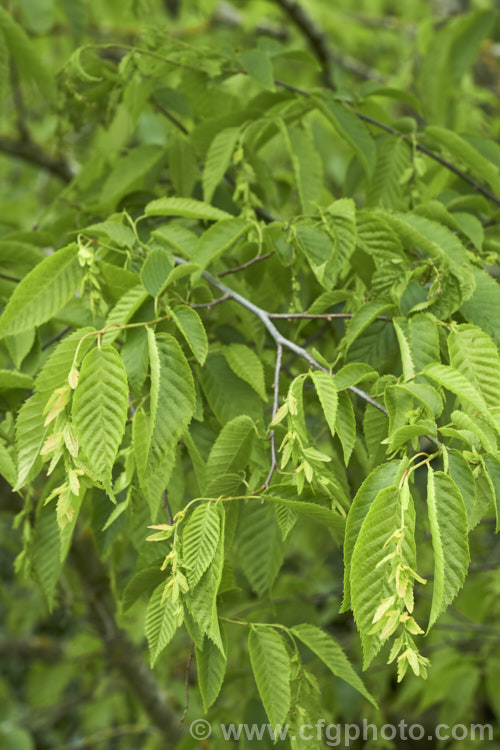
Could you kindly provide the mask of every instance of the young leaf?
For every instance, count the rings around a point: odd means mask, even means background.
[[[292,628],[291,632],[295,635],[314,653],[318,656],[334,675],[340,678],[352,686],[378,709],[377,703],[351,665],[340,645],[319,628],[310,624],[301,624]]]
[[[198,682],[205,712],[209,709],[218,697],[224,678],[227,662],[227,639],[224,628],[221,628],[221,635],[223,646],[223,652],[207,638],[204,639],[203,644],[201,648],[196,648],[196,658],[198,677]]]
[[[349,463],[356,440],[356,423],[354,411],[351,399],[348,393],[342,391],[338,393],[338,404],[336,422],[336,432],[342,445],[345,465],[347,467]]]
[[[179,620],[180,616],[177,610],[179,605],[173,603],[172,599],[168,597],[162,602],[163,595],[165,587],[165,582],[157,586],[152,595],[147,608],[145,630],[148,642],[151,666],[153,668],[159,656],[171,640],[180,624]]]
[[[148,493],[153,519],[156,517],[162,493],[168,483],[175,460],[175,445],[191,420],[195,406],[195,393],[192,373],[181,349],[175,338],[170,335],[161,333],[156,335],[148,327],[151,381],[150,405],[151,421],[151,439],[148,455],[147,481],[149,486]]]
[[[250,500],[245,503],[240,519],[238,540],[239,560],[245,575],[255,592],[261,597],[271,589],[283,562],[285,551],[281,532],[273,511],[268,505],[263,505],[257,500]]]
[[[102,337],[102,343],[107,344],[113,343],[120,333],[120,326],[128,323],[133,316],[147,299],[148,295],[141,284],[137,284],[123,294],[115,305],[108,314],[105,325],[107,331]]]
[[[333,438],[335,435],[336,420],[337,412],[338,396],[336,387],[332,377],[321,371],[317,370],[311,373],[311,377],[313,381],[323,412]]]
[[[82,449],[97,477],[104,485],[108,492],[111,490],[111,474],[116,455],[123,436],[128,408],[128,387],[125,369],[121,358],[116,350],[110,346],[103,346],[92,350],[83,360],[79,381],[73,398],[73,421]]]
[[[204,167],[203,172],[202,184],[203,188],[203,198],[206,204],[210,204],[215,190],[222,179],[231,162],[232,155],[240,133],[240,127],[231,127],[224,129],[216,135],[212,141],[208,150]]]
[[[83,271],[77,259],[78,249],[77,244],[73,244],[48,256],[27,274],[16,287],[5,308],[0,318],[0,337],[17,334],[46,322],[51,318],[74,296],[83,276]]]
[[[249,458],[249,442],[255,431],[254,422],[246,415],[240,415],[224,425],[212,447],[207,460],[205,473],[207,485],[206,492],[210,495],[217,495],[219,482],[224,475],[241,471],[247,465]]]
[[[181,305],[172,309],[171,314],[174,321],[200,365],[204,365],[208,351],[208,341],[204,326],[197,312],[191,308],[185,305]]]
[[[197,507],[190,516],[184,530],[182,538],[183,552],[183,561],[188,573],[189,584],[194,588],[211,563],[215,554],[219,540],[220,530],[220,516],[214,504],[210,502],[205,502]]]
[[[253,49],[245,51],[239,55],[238,60],[250,77],[267,90],[274,91],[274,86],[273,69],[271,61],[268,55],[263,50],[257,49]]]
[[[380,648],[381,642],[377,636],[370,635],[377,605],[389,595],[388,583],[391,567],[390,561],[383,563],[388,553],[386,543],[401,525],[401,507],[400,490],[394,486],[387,487],[379,492],[367,513],[352,552],[350,581],[353,613],[362,638],[364,658],[364,669],[368,666]],[[408,509],[405,515],[406,527],[402,553],[405,564],[415,568],[415,551],[414,530],[409,523],[409,514]]]
[[[141,270],[141,281],[144,288],[152,297],[156,297],[160,294],[173,267],[172,262],[168,253],[161,249],[154,249],[148,255]]]
[[[206,203],[192,199],[180,198],[161,198],[152,201],[146,205],[145,212],[147,216],[174,216],[215,221],[232,218],[231,215]]]
[[[270,723],[274,725],[284,723],[290,710],[291,696],[290,689],[291,667],[290,659],[281,636],[273,627],[251,627],[248,639],[248,648],[252,667],[259,694]]]
[[[261,361],[254,350],[242,344],[233,343],[223,348],[222,352],[233,372],[240,378],[249,384],[264,401],[267,401],[267,397],[264,376],[264,370]]]
[[[346,523],[344,547],[344,596],[341,611],[346,611],[351,607],[350,578],[351,560],[353,551],[365,518],[373,502],[380,492],[394,483],[397,475],[401,470],[401,461],[391,461],[376,468],[368,475],[357,492],[350,509]]]
[[[427,495],[428,512],[434,555],[434,584],[431,610],[429,618],[428,631],[441,613],[453,600],[463,584],[470,560],[467,533],[467,515],[461,493],[451,478],[442,472],[435,472],[430,466],[428,470]]]
[[[375,144],[367,128],[346,105],[332,100],[324,101],[316,97],[312,97],[317,107],[333,126],[337,132],[339,136],[349,144],[358,157],[368,177],[370,177],[374,170],[376,159],[376,149]]]
[[[203,233],[199,239],[192,259],[203,269],[214,262],[240,238],[247,230],[249,225],[246,220],[238,218],[227,218],[217,222]]]

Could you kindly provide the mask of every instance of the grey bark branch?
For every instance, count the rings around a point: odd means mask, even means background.
[[[282,335],[271,320],[268,312],[256,305],[246,298],[228,287],[217,278],[205,270],[201,276],[212,286],[218,289],[226,298],[230,298],[251,312],[259,318],[277,344],[292,351],[307,362],[314,368],[322,371],[329,375],[333,374],[328,369],[324,367],[305,349]],[[350,386],[350,390],[365,401],[384,413],[388,415],[387,409],[364,391],[354,386]],[[175,255],[175,264],[184,265],[189,262],[184,259]]]
[[[161,687],[145,661],[141,652],[124,631],[117,625],[114,612],[113,602],[107,570],[97,555],[91,537],[77,526],[71,550],[71,560],[80,577],[91,620],[104,645],[106,655],[111,665],[116,668],[137,698],[155,726],[159,729],[163,738],[165,748],[173,748],[184,734],[179,725],[179,718],[171,708]]]
[[[54,157],[47,153],[37,144],[31,141],[14,139],[8,136],[0,136],[0,151],[9,156],[16,157],[33,164],[46,170],[58,177],[64,182],[68,183],[73,179],[74,175],[67,161],[61,158]]]

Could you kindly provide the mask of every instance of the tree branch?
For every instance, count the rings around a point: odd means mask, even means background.
[[[201,275],[210,285],[218,289],[225,296],[232,299],[258,317],[271,335],[277,344],[292,351],[307,362],[314,368],[322,371],[329,375],[333,374],[328,369],[324,367],[305,349],[282,335],[271,321],[269,313],[238,293],[232,290],[207,271],[204,271]],[[365,401],[384,413],[388,415],[387,409],[364,391],[354,386],[349,386],[350,390]],[[179,265],[185,265],[189,261],[174,255],[175,263]]]
[[[177,716],[170,707],[163,691],[152,672],[144,661],[142,653],[123,630],[118,627],[113,610],[113,600],[107,571],[96,553],[92,539],[89,533],[77,527],[70,552],[72,563],[79,574],[91,619],[104,645],[105,654],[112,666],[116,668],[142,705],[152,722],[159,730],[163,738],[165,748],[173,748],[183,735]]]
[[[303,8],[294,0],[274,0],[289,17],[307,40],[312,52],[320,62],[327,85],[331,85],[329,78],[330,65],[333,63],[362,79],[371,80],[384,83],[384,78],[361,62],[349,56],[334,53],[329,47],[326,35],[314,22]]]
[[[74,175],[72,170],[67,161],[61,158],[53,157],[45,152],[40,146],[31,141],[14,139],[8,136],[0,136],[0,151],[9,156],[16,157],[40,167],[50,172],[61,179],[64,182],[68,183],[73,179]]]
[[[274,253],[271,251],[263,255],[258,255],[254,257],[248,261],[236,267],[225,271],[218,274],[218,277],[221,278],[227,275],[236,273],[240,271],[245,270],[249,267],[256,263],[267,259],[273,255]]]

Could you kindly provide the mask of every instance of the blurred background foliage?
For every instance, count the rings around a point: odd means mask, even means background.
[[[500,20],[490,0],[308,0],[302,4],[315,24],[317,37],[309,41],[287,11],[288,2],[257,0],[225,2],[209,0],[3,0],[0,31],[0,238],[60,248],[78,227],[105,213],[126,207],[130,213],[158,194],[158,184],[180,195],[198,195],[200,171],[171,117],[177,118],[190,131],[196,128],[197,152],[206,151],[209,136],[241,117],[242,101],[257,95],[246,77],[234,75],[221,86],[216,77],[224,62],[234,63],[243,50],[260,48],[272,56],[275,76],[293,86],[310,90],[324,82],[317,58],[327,49],[327,80],[363,113],[407,132],[419,132],[429,123],[462,133],[500,167],[500,147],[486,140],[498,141],[500,133]],[[20,531],[11,524],[19,502],[3,484],[0,511],[0,746],[13,750],[37,748],[163,748],[129,687],[107,666],[106,645],[91,627],[78,571],[69,563],[62,573],[51,613],[41,590],[15,573],[14,562],[21,548]],[[434,663],[426,683],[411,677],[397,689],[393,671],[379,661],[365,676],[380,701],[384,717],[364,714],[375,723],[417,721],[431,728],[437,723],[499,722],[500,718],[500,549],[487,518],[472,535],[472,570],[462,593],[428,638],[422,652]],[[282,622],[311,618],[332,632],[359,664],[359,640],[349,615],[340,615],[342,568],[338,551],[316,525],[299,528],[271,601],[263,602],[262,618],[271,618],[277,606]],[[249,662],[239,633],[231,634],[232,668],[211,720],[266,721],[259,701],[249,692]],[[317,118],[311,126],[331,196],[357,196],[361,168],[350,150]],[[284,152],[268,149],[266,159],[252,165],[264,187],[265,208],[285,218],[294,204]],[[182,633],[157,667],[157,675],[181,716],[185,701],[185,676],[191,645]],[[323,681],[319,714],[336,723],[360,719],[362,699],[342,681]],[[118,524],[98,541],[111,560],[112,587],[119,600],[127,578],[126,555]],[[456,189],[447,173],[428,161],[419,189],[427,199]],[[145,602],[140,600],[121,618],[135,641],[142,645]],[[22,263],[14,258],[0,269],[0,296],[7,297]],[[35,54],[30,57],[7,23],[7,14],[25,29]],[[193,687],[186,722],[203,714],[200,697]],[[487,232],[489,253],[500,248],[497,226],[493,220]],[[489,212],[481,195],[463,198]],[[431,569],[431,554],[419,564],[424,573]],[[223,748],[226,744],[216,736],[206,746]],[[20,394],[14,391],[5,411],[19,402]],[[185,749],[197,745],[188,735],[181,742]],[[68,323],[80,313],[67,309]],[[3,421],[2,438],[13,427]],[[147,53],[128,55],[137,46]],[[387,740],[369,745],[391,747]],[[167,70],[164,57],[174,62]],[[253,742],[240,742],[248,750]]]

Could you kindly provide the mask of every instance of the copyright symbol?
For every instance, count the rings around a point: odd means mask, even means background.
[[[207,739],[210,735],[212,730],[211,726],[209,722],[203,719],[197,719],[190,724],[189,731],[192,737],[198,740],[202,740]]]

